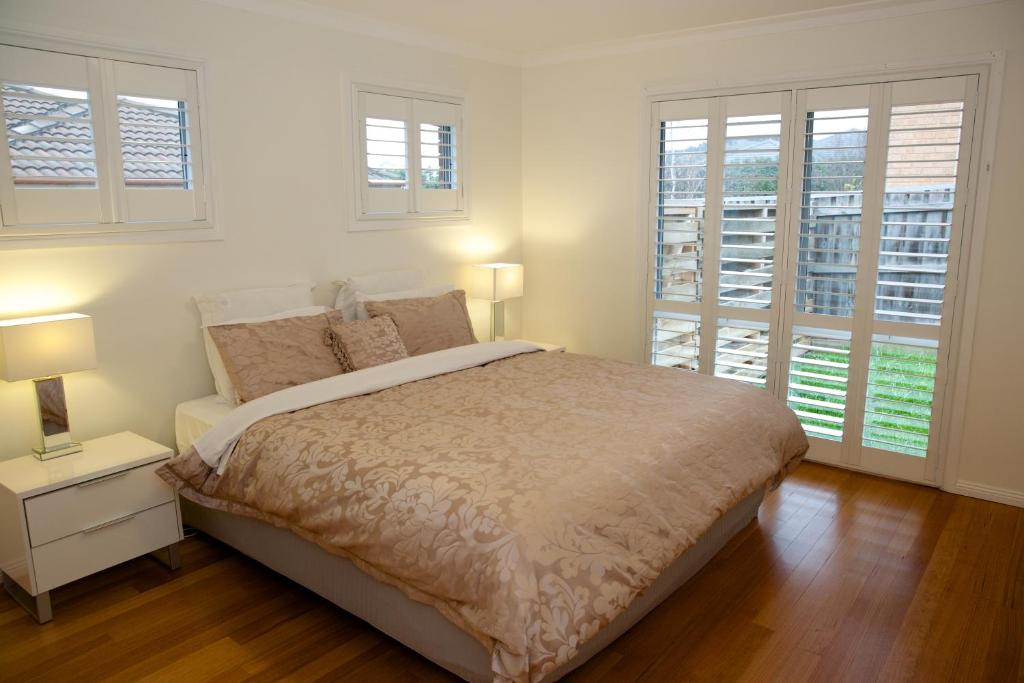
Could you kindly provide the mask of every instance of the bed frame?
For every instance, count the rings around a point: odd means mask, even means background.
[[[412,600],[395,587],[381,583],[359,569],[350,561],[288,531],[258,520],[204,507],[182,498],[183,521],[298,583],[368,623],[444,668],[471,683],[486,683],[493,680],[490,654],[480,642],[450,622],[431,606]],[[577,656],[545,676],[544,683],[557,680],[583,664],[630,628],[692,577],[742,529],[755,519],[764,494],[763,488],[746,497],[714,523],[698,542],[680,557],[611,624],[582,646]]]

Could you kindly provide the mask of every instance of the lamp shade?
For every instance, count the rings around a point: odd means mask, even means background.
[[[92,317],[79,313],[70,313],[0,321],[0,379],[10,382],[56,375],[95,368],[97,364]]]
[[[502,301],[523,296],[524,288],[524,272],[522,264],[504,263],[489,263],[474,266],[470,292],[470,297],[492,301]]]

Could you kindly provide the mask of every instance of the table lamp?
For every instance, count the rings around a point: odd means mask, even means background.
[[[97,364],[92,317],[79,313],[68,313],[7,320],[0,320],[0,379],[10,382],[34,379],[42,432],[42,447],[33,449],[41,461],[82,451],[82,445],[71,440],[62,374],[95,368]]]
[[[491,304],[490,331],[490,341],[495,341],[497,329],[498,313],[500,308],[501,333],[504,337],[504,300],[522,297],[524,292],[524,270],[522,264],[506,263],[489,263],[474,266],[470,294],[474,298],[488,300]]]

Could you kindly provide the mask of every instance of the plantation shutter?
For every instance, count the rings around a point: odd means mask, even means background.
[[[361,140],[361,157],[366,162],[362,165],[363,175],[361,180],[362,210],[364,214],[404,214],[414,211],[410,181],[412,170],[410,162],[412,103],[411,99],[360,91],[358,104],[362,123]]]
[[[112,64],[114,88],[117,106],[117,137],[119,141],[120,161],[112,170],[112,181],[124,188],[121,212],[127,222],[198,220],[205,217],[201,132],[198,123],[198,95],[195,74],[187,70],[131,63],[117,62]]]
[[[934,477],[934,444],[941,422],[941,404],[954,298],[949,290],[958,267],[978,76],[958,76],[661,102],[653,105],[651,222],[653,226],[649,307],[650,357],[653,364],[703,372],[764,388],[787,401],[812,439],[811,458],[919,481]]]
[[[656,180],[658,191],[655,205],[656,253],[652,266],[652,361],[658,364],[685,367],[767,388],[772,374],[769,367],[771,309],[778,292],[773,270],[779,248],[776,237],[780,172],[784,177],[787,160],[781,153],[784,136],[783,92],[659,103]]]
[[[871,300],[865,307],[865,327],[870,330],[860,436],[861,460],[867,467],[882,468],[904,478],[919,478],[927,473],[923,463],[934,447],[940,424],[941,389],[944,379],[954,297],[948,287],[951,273],[956,272],[964,219],[970,141],[973,136],[973,115],[977,76],[915,80],[886,84],[880,96],[885,127],[883,161],[880,165],[881,186],[878,238],[869,286]]]
[[[418,211],[423,213],[455,211],[461,208],[462,191],[459,181],[459,148],[461,144],[461,107],[450,103],[422,100],[413,100],[413,126],[417,133],[418,145],[418,181],[416,201]]]
[[[0,46],[0,83],[7,144],[0,145],[0,194],[4,226],[33,225],[56,223],[97,223],[104,219],[101,190],[105,182],[97,158],[97,135],[103,135],[97,116],[99,94],[90,88],[90,71],[98,68],[97,60],[80,56],[9,46]]]

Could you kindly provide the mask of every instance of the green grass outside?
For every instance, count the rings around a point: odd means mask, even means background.
[[[870,360],[863,442],[865,446],[924,456],[927,450],[936,365],[935,350],[891,344],[874,343]],[[843,403],[843,397],[815,391],[815,387],[821,389],[845,390],[845,382],[836,380],[847,378],[846,368],[822,366],[800,361],[848,362],[848,356],[844,353],[814,350],[806,352],[791,362],[792,370],[813,373],[822,377],[792,377],[791,381],[810,388],[789,390],[789,396],[833,403]],[[842,419],[843,411],[826,407],[791,403],[792,407],[807,413]],[[802,424],[840,430],[842,424],[808,417],[801,417]],[[813,344],[821,347],[821,339]],[[840,438],[816,434],[824,438]]]

